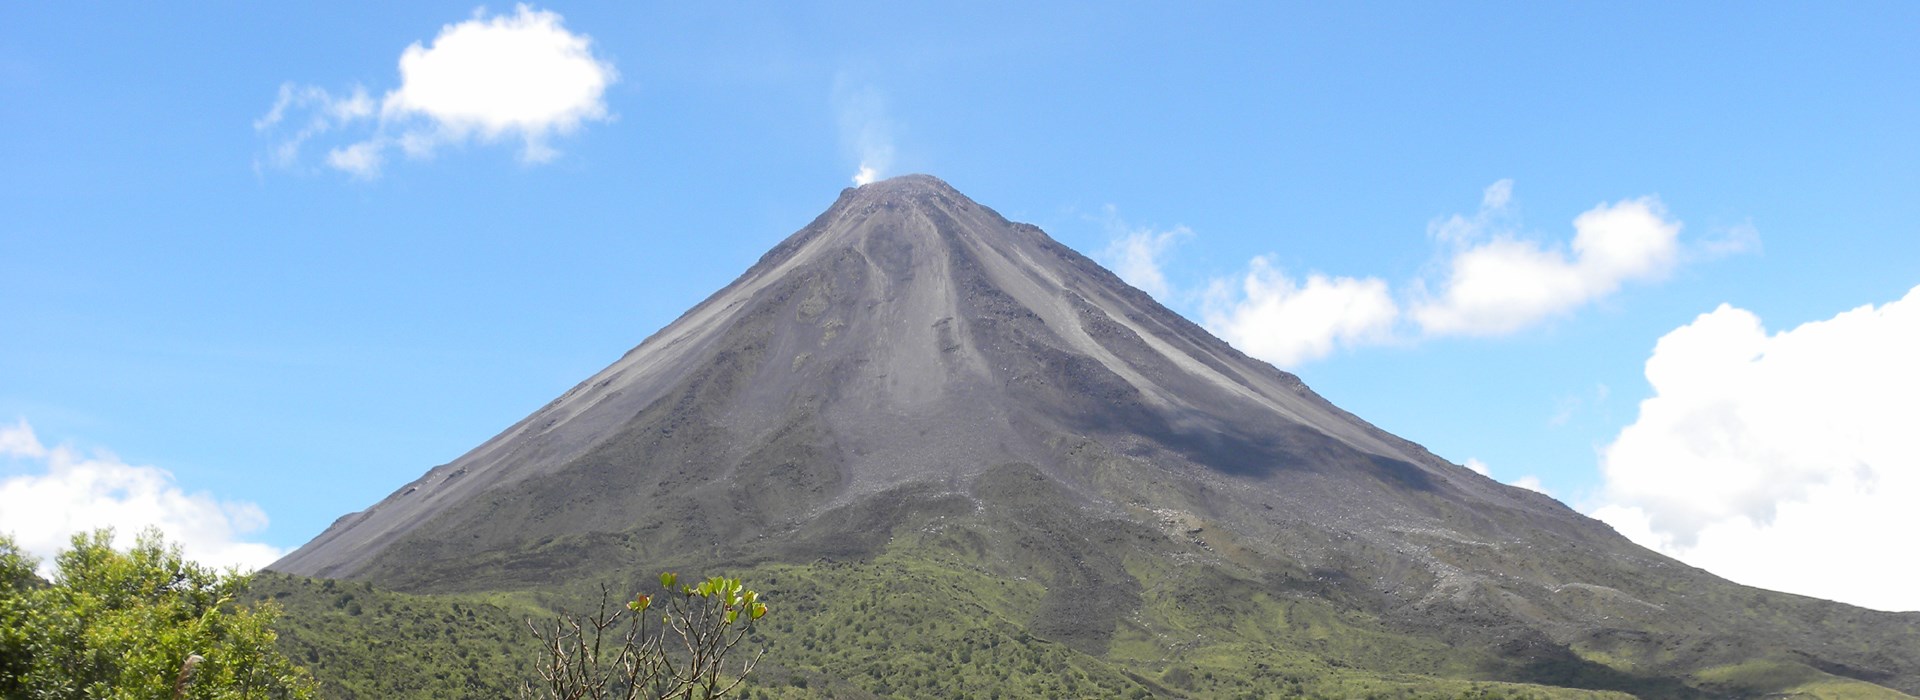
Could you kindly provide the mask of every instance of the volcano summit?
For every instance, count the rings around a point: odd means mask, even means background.
[[[1920,615],[1885,613],[1739,586],[1647,550],[1548,497],[1485,479],[1331,405],[1293,376],[1241,353],[1030,225],[1010,222],[935,178],[916,174],[849,189],[822,215],[769,252],[744,274],[600,372],[484,444],[351,515],[270,568],[293,575],[354,579],[419,595],[534,590],[564,582],[679,567],[748,569],[816,582],[878,576],[913,594],[920,620],[887,640],[835,638],[832,654],[773,632],[774,657],[877,696],[965,696],[1015,678],[954,670],[951,683],[908,691],[870,669],[911,657],[891,644],[1041,649],[1075,669],[1084,693],[1206,697],[1330,687],[1452,693],[1467,682],[1555,695],[1563,689],[1616,690],[1657,697],[1742,696],[1787,692],[1920,693]],[[827,619],[838,602],[798,594],[791,615]],[[1313,686],[1326,677],[1373,684]]]

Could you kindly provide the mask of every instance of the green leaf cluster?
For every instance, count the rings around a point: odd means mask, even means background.
[[[768,606],[758,601],[759,593],[743,587],[740,579],[715,576],[695,585],[681,585],[680,593],[689,598],[697,596],[719,607],[717,613],[724,616],[724,624],[729,625],[736,623],[740,613],[746,612],[751,620],[758,620],[766,614]],[[669,572],[662,574],[660,579],[663,587],[672,590],[678,574]],[[635,600],[641,606],[633,608],[636,612],[645,608],[651,597],[643,595]]]
[[[187,560],[154,529],[141,534],[128,552],[114,550],[110,529],[75,535],[70,549],[56,555],[53,581],[43,581],[35,574],[36,560],[22,551],[11,538],[0,534],[0,697],[143,699],[311,698],[315,690],[311,678],[278,650],[272,624],[279,610],[270,603],[248,606],[235,604],[251,579],[233,572],[219,572]]]

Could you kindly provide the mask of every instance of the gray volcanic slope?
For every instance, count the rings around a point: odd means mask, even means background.
[[[1395,623],[1495,645],[1598,648],[1655,658],[1661,644],[1694,643],[1692,665],[1770,656],[1912,692],[1920,688],[1920,639],[1914,618],[1740,587],[1647,551],[1548,497],[1493,482],[1342,411],[1309,390],[1294,376],[1247,357],[1030,225],[1010,222],[932,177],[915,175],[846,190],[824,214],[769,252],[746,273],[602,371],[456,461],[433,469],[365,511],[349,515],[270,568],[294,574],[364,579],[408,590],[437,591],[535,585],[603,561],[811,560],[869,554],[900,524],[987,517],[1035,493],[1054,494],[1039,519],[1069,518],[1023,547],[1059,547],[1088,528],[1161,543],[1059,548],[1061,579],[1086,588],[1090,602],[1052,633],[1092,649],[1142,594],[1109,548],[1151,551],[1317,587]]]

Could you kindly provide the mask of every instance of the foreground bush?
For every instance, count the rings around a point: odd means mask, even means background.
[[[26,697],[51,700],[106,698],[132,700],[275,698],[311,698],[315,694],[311,678],[277,651],[271,625],[279,610],[271,603],[241,607],[234,602],[250,581],[249,576],[219,572],[186,560],[154,530],[142,533],[128,552],[113,550],[110,529],[75,535],[70,550],[57,554],[51,583],[36,576],[36,559],[22,552],[11,538],[0,534],[0,698]]]
[[[639,594],[622,606],[609,605],[610,592],[603,586],[600,607],[593,615],[561,615],[544,628],[528,623],[540,645],[540,685],[526,685],[522,696],[556,700],[594,699],[713,700],[733,693],[753,670],[764,650],[740,662],[737,674],[728,675],[725,662],[768,609],[755,591],[744,588],[739,579],[716,577],[694,584],[680,584],[676,573],[661,574],[662,595]]]

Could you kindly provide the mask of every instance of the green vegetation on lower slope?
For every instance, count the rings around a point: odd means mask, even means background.
[[[662,569],[739,577],[761,592],[773,610],[748,639],[768,654],[743,694],[754,699],[855,698],[1348,698],[1901,697],[1870,683],[1830,675],[1815,661],[1773,661],[1760,630],[1735,639],[1700,630],[1688,637],[1635,631],[1565,646],[1511,620],[1477,614],[1470,600],[1461,618],[1399,617],[1367,587],[1342,580],[1339,571],[1306,571],[1285,560],[1261,559],[1226,539],[1184,541],[1130,519],[1085,512],[1030,467],[1011,465],[984,474],[974,486],[977,509],[950,496],[929,501],[910,496],[869,498],[865,509],[816,517],[836,541],[830,548],[800,536],[770,537],[721,555],[681,549],[677,559],[638,561],[604,548],[546,586],[527,587],[528,570],[465,569],[462,576],[429,580],[417,572],[405,582],[461,593],[413,596],[352,583],[263,575],[257,590],[285,606],[280,643],[297,662],[309,665],[332,698],[503,697],[531,673],[537,651],[524,620],[597,604],[602,584],[621,594],[647,590],[647,581]],[[690,570],[689,561],[730,560],[716,570]],[[1346,544],[1350,557],[1369,556],[1361,543]]]
[[[277,625],[281,650],[293,661],[310,669],[319,683],[322,698],[341,700],[384,698],[511,698],[521,679],[533,679],[534,644],[524,620],[546,614],[540,607],[506,596],[418,596],[384,590],[366,583],[304,578],[263,571],[256,575],[249,595],[278,602],[283,611]]]
[[[1048,591],[1037,581],[1004,578],[915,554],[887,554],[866,563],[762,566],[753,573],[787,612],[765,630],[770,656],[787,668],[813,675],[838,677],[878,696],[977,698],[1071,697],[1127,698],[1168,697],[1249,698],[1316,697],[1593,697],[1600,694],[1515,684],[1445,679],[1408,673],[1382,673],[1286,647],[1284,640],[1258,638],[1256,630],[1219,625],[1188,637],[1164,637],[1150,610],[1124,624],[1126,641],[1104,658],[1031,635],[1020,622],[1042,606]],[[1363,632],[1329,617],[1312,628],[1339,646],[1365,647],[1361,639],[1388,641],[1387,635]],[[756,698],[810,697],[803,688],[768,678],[756,687]],[[1406,646],[1389,644],[1379,649],[1380,659]],[[1428,656],[1447,654],[1445,649],[1428,648]]]
[[[1771,659],[1760,659],[1737,664],[1709,668],[1693,674],[1693,679],[1702,686],[1739,696],[1765,696],[1769,698],[1839,700],[1892,700],[1911,699],[1910,695],[1861,681],[1832,675],[1801,663]]]
[[[1033,635],[1025,625],[1049,593],[1039,581],[1006,578],[923,555],[915,545],[860,563],[765,564],[739,572],[742,578],[760,587],[775,608],[750,640],[768,648],[768,660],[748,685],[744,698],[896,697],[991,698],[1062,697],[1141,698],[1424,697],[1513,698],[1606,697],[1601,693],[1427,675],[1411,670],[1465,671],[1467,656],[1432,643],[1397,638],[1310,601],[1259,601],[1218,624],[1208,624],[1208,587],[1190,585],[1191,601],[1175,599],[1146,608],[1127,621],[1106,658]],[[284,605],[281,644],[290,657],[312,669],[327,698],[505,697],[532,672],[533,647],[524,622],[583,594],[585,586],[513,595],[409,595],[362,584],[268,574],[261,574],[254,593]]]

